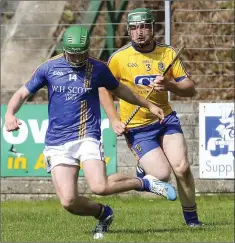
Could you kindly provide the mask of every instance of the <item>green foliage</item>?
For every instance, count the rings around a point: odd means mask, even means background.
[[[223,9],[234,9],[234,0],[229,0],[231,1],[227,1],[220,3],[220,7]]]
[[[73,12],[69,9],[65,9],[63,13],[62,18],[65,23],[73,23],[75,21],[75,17]]]

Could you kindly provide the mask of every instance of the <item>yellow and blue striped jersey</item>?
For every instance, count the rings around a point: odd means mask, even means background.
[[[153,82],[157,75],[162,75],[164,71],[172,61],[176,55],[176,51],[171,46],[155,43],[153,50],[149,52],[138,52],[130,42],[122,48],[118,50],[109,58],[108,65],[114,76],[122,83],[126,85],[141,96],[146,97],[146,96],[150,89],[149,85]],[[141,108],[128,125],[128,128],[143,126],[156,122],[159,119],[146,108]],[[153,91],[153,92],[148,99],[153,103],[163,109],[165,116],[171,113],[172,109],[168,101],[168,91],[159,92]],[[172,76],[177,82],[182,81],[188,75],[183,65],[181,60],[178,59],[169,71],[168,75]],[[136,106],[128,103],[123,100],[120,100],[120,116],[122,121],[125,122],[136,107]]]

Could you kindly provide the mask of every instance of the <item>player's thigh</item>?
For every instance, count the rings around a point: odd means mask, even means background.
[[[51,172],[52,180],[56,190],[56,192],[62,202],[65,201],[71,201],[75,199],[77,197],[78,193],[78,189],[77,184],[79,168],[78,166],[65,164],[59,164],[52,168]]]
[[[168,161],[161,148],[158,141],[158,135],[157,131],[153,131],[149,130],[151,131],[145,132],[144,132],[142,137],[139,133],[137,139],[136,138],[135,140],[136,136],[130,138],[130,136],[126,138],[128,144],[129,140],[130,142],[128,145],[132,152],[136,157],[136,158],[142,166],[145,172],[145,174],[149,174],[154,176],[161,180],[163,180],[167,181],[169,178],[171,171]]]
[[[189,164],[187,152],[187,146],[183,133],[176,133],[172,134],[164,135],[161,139],[162,148],[166,156],[172,167],[175,172],[179,171],[180,172],[184,172],[188,170],[189,166]]]
[[[106,166],[105,162],[103,146],[101,142],[97,140],[93,140],[89,141],[85,141],[81,144],[80,149],[81,153],[80,154],[80,162],[83,168],[85,177],[90,188],[94,193],[101,194],[105,189],[107,181],[106,172]]]
[[[55,185],[56,192],[60,199],[66,199],[71,200],[77,196],[77,183],[79,167],[79,161],[75,158],[73,158],[71,153],[69,149],[70,147],[70,142],[64,145],[52,146],[46,146],[43,152],[46,160],[47,170],[48,173],[51,173],[52,177],[53,184]]]
[[[145,174],[149,174],[154,176],[158,178],[160,180],[168,181],[171,173],[171,169],[168,161],[160,146],[157,147],[149,151],[141,157],[139,161],[143,168],[144,168]]]
[[[103,194],[106,188],[107,182],[106,169],[106,165],[104,161],[94,159],[90,159],[83,162],[83,168],[85,177],[90,188],[93,193],[98,194]]]

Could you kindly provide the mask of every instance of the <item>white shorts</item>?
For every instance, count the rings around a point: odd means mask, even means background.
[[[85,138],[85,139],[68,142],[62,145],[54,146],[45,146],[45,148],[43,152],[46,160],[47,172],[50,172],[53,167],[60,164],[76,165],[78,166],[86,160],[95,159],[103,161],[105,160],[104,153],[103,144],[98,140],[91,138]]]

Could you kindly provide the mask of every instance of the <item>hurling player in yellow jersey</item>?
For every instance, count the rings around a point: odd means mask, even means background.
[[[155,91],[150,95],[149,100],[163,109],[165,117],[162,123],[145,108],[141,108],[127,126],[127,133],[125,134],[128,145],[138,160],[137,173],[138,177],[150,176],[154,176],[163,181],[168,181],[172,168],[176,177],[178,192],[186,224],[191,227],[196,227],[202,225],[198,218],[195,197],[195,186],[187,155],[187,147],[180,123],[175,111],[173,111],[168,101],[168,91],[169,91],[179,96],[190,97],[195,94],[195,89],[193,81],[189,77],[181,61],[177,60],[168,73],[167,78],[162,76],[165,69],[172,61],[176,55],[176,51],[170,46],[157,43],[154,39],[154,20],[149,9],[143,8],[138,8],[129,12],[128,17],[128,32],[131,38],[131,42],[114,53],[110,58],[108,64],[114,76],[122,83],[128,86],[141,96],[145,97],[153,85]],[[127,121],[136,106],[130,104],[123,100],[120,100],[120,116],[123,123]],[[110,105],[109,118],[113,117],[113,124],[118,124],[113,105]],[[120,133],[124,132],[124,126],[119,125]],[[105,98],[101,96],[101,101]]]

